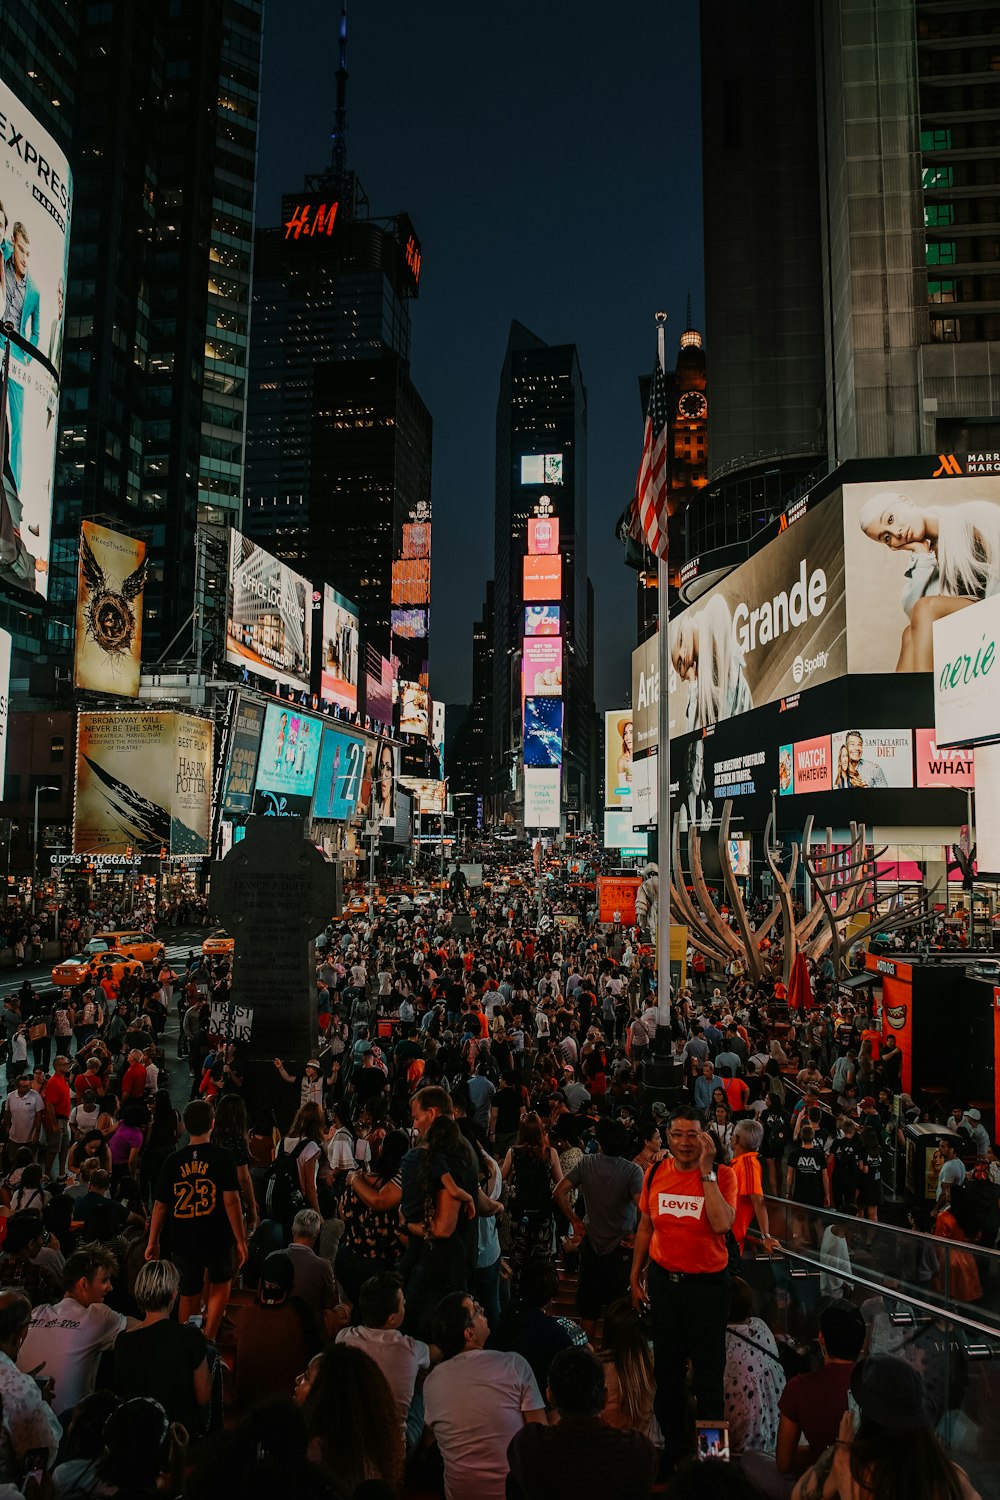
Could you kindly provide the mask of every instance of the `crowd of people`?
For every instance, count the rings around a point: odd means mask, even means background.
[[[206,1494],[221,1483],[262,1495],[283,1486],[322,1496],[438,1495],[463,1500],[601,1495],[703,1495],[947,1499],[977,1493],[939,1441],[961,1430],[961,1452],[988,1455],[991,1424],[941,1325],[901,1335],[891,1296],[865,1296],[853,1273],[879,1217],[881,1164],[898,1128],[898,1050],[815,974],[816,1007],[796,1022],[770,983],[756,986],[693,966],[699,994],[683,989],[662,1026],[652,958],[636,930],[539,921],[533,903],[512,895],[470,902],[473,915],[452,927],[450,904],[404,916],[383,909],[331,924],[317,946],[318,1052],[310,1059],[276,1058],[266,1089],[216,1027],[231,985],[230,959],[202,957],[55,998],[25,982],[0,1016],[8,1040],[0,1256],[0,1480],[27,1492],[31,1475],[48,1471],[57,1496]],[[986,1238],[999,1193],[996,1155],[974,1110],[955,1104],[961,1149],[943,1152],[933,1236],[908,1236],[898,1282],[934,1292],[948,1244]],[[782,1246],[817,1268],[807,1290],[794,1286]],[[968,1300],[984,1293],[973,1255]]]

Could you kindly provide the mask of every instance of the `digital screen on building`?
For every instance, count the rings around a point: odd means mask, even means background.
[[[428,606],[430,602],[430,562],[426,559],[396,560],[392,565],[392,575],[391,596],[393,609],[405,606]]]
[[[47,598],[51,556],[51,525],[66,304],[66,291],[72,205],[72,178],[68,160],[51,135],[6,84],[0,80],[0,117],[3,123],[3,261],[7,289],[0,320],[38,353],[28,353],[12,340],[0,339],[0,348],[9,345],[0,538],[0,579],[8,588]]]
[[[800,795],[813,792],[864,790],[913,787],[913,734],[911,730],[853,729],[780,746],[778,762],[778,788],[781,795]]]
[[[257,768],[254,811],[277,813],[307,811],[314,792],[323,728],[323,720],[279,703],[268,703],[266,710]]]
[[[360,622],[358,609],[329,585],[325,583],[323,590],[320,674],[320,694],[327,701],[353,712],[357,710],[360,648]]]
[[[539,696],[562,696],[562,671],[563,659],[561,638],[536,637],[524,639],[522,653],[522,697]]]
[[[428,737],[430,732],[430,700],[427,688],[416,682],[401,680],[399,684],[399,701],[400,705],[399,726],[400,733],[404,734]]]
[[[445,781],[403,776],[400,783],[411,792],[417,800],[418,809],[421,814],[439,814],[445,811],[446,785]]]
[[[429,610],[421,608],[391,609],[391,631],[394,636],[404,639],[424,639],[428,636]]]
[[[619,810],[607,810],[604,816],[604,827],[603,842],[605,849],[613,849],[625,854],[642,857],[648,853],[648,839],[646,833],[632,829],[632,817],[630,812]]]
[[[561,609],[559,605],[529,605],[524,608],[524,635],[529,637],[538,636],[559,636],[561,632]]]
[[[630,710],[605,710],[605,762],[604,797],[606,809],[630,809],[632,802],[633,757],[632,749],[633,733],[633,718]]]
[[[548,454],[526,454],[521,456],[520,467],[520,481],[522,485],[548,485],[555,486],[563,484],[563,453],[550,453]]]
[[[561,825],[561,771],[557,768],[536,768],[526,767],[524,773],[524,825],[526,829],[558,829]]]
[[[401,558],[405,560],[429,559],[431,554],[431,521],[403,523],[401,538]]]
[[[137,698],[140,684],[144,589],[147,561],[147,542],[86,520],[81,525],[75,628],[74,683],[80,689]]]
[[[259,751],[265,714],[265,704],[238,696],[235,711],[235,721],[232,728],[227,768],[223,785],[222,810],[224,816],[251,811]]]
[[[525,767],[544,768],[559,767],[562,763],[563,705],[561,698],[539,696],[525,699],[524,714],[523,754]]]
[[[371,644],[367,643],[365,649],[365,713],[371,720],[386,726],[391,726],[393,714],[393,675],[391,662],[375,649]]]
[[[751,839],[729,839],[727,842],[730,864],[734,874],[739,878],[749,878],[751,871]]]
[[[365,746],[363,738],[324,726],[314,794],[313,815],[318,819],[347,820],[355,813],[361,796],[365,757]]]
[[[555,517],[530,518],[528,522],[528,555],[539,556],[553,556],[559,552],[559,520]]]
[[[561,597],[562,588],[561,569],[561,556],[557,555],[553,557],[524,556],[523,561],[523,597],[525,602],[538,601],[558,601]]]
[[[943,748],[937,744],[936,729],[917,729],[915,733],[916,785],[921,788],[941,786],[967,788],[975,788],[975,752],[969,747],[959,747]]]
[[[306,612],[313,592],[305,579],[235,529],[230,532],[228,580],[226,660],[233,665],[247,668],[275,681],[308,692],[310,687],[310,649],[311,615]]]

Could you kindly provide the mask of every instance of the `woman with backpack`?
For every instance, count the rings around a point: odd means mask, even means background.
[[[272,1167],[267,1191],[266,1206],[267,1216],[278,1221],[290,1239],[292,1221],[300,1208],[308,1207],[319,1213],[318,1176],[325,1132],[324,1117],[319,1105],[310,1101],[299,1109],[286,1136],[282,1139]]]
[[[502,1179],[509,1185],[508,1215],[510,1231],[510,1261],[514,1291],[521,1269],[529,1260],[550,1258],[553,1251],[554,1208],[551,1191],[562,1176],[558,1155],[550,1144],[538,1115],[529,1112],[521,1120],[516,1144],[507,1152],[501,1170]]]

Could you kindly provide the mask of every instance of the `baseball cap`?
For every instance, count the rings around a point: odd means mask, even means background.
[[[875,1100],[872,1096],[867,1096],[859,1102],[862,1109],[869,1110],[875,1108]]]
[[[979,1122],[980,1122],[982,1118],[981,1112],[976,1108],[972,1108],[965,1111],[966,1118]]]
[[[893,1431],[912,1431],[930,1426],[931,1415],[920,1376],[906,1360],[893,1355],[870,1355],[856,1364],[851,1378],[850,1389],[861,1410],[863,1417]]]

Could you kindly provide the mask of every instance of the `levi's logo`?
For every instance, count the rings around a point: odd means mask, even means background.
[[[689,1217],[697,1219],[701,1216],[704,1208],[704,1198],[697,1196],[675,1195],[661,1192],[658,1196],[658,1207],[660,1215],[667,1215],[678,1218]]]

